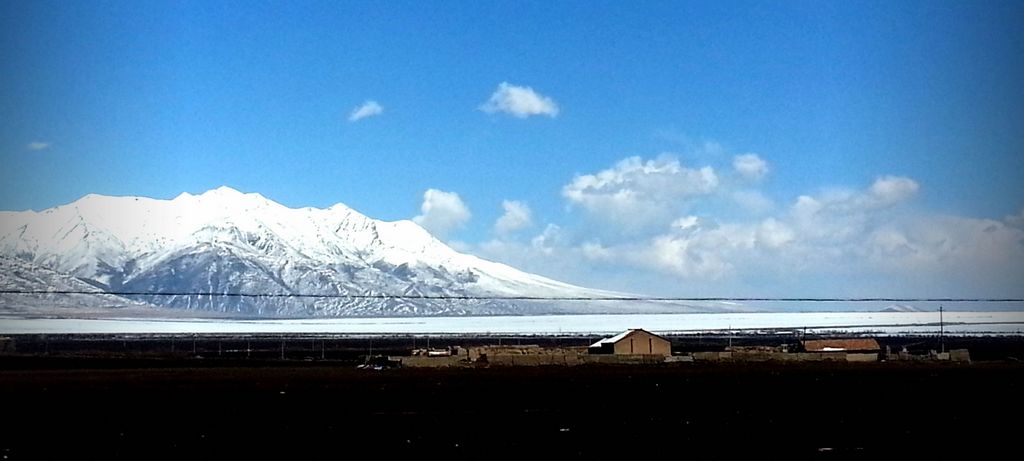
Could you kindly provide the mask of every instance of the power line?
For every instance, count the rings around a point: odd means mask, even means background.
[[[592,296],[570,297],[542,296],[492,296],[446,295],[386,294],[326,294],[304,293],[220,293],[198,292],[155,292],[109,291],[55,290],[0,290],[0,294],[49,295],[94,295],[139,296],[198,297],[278,298],[319,298],[374,299],[384,300],[393,299],[416,300],[483,300],[506,301],[601,301],[704,302],[729,301],[734,302],[964,302],[1024,302],[1024,298],[904,298],[882,297],[848,298],[806,297],[666,297],[631,296]]]

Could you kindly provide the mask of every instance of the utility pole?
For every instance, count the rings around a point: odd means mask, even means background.
[[[939,309],[940,317],[940,353],[944,353],[944,332],[943,311],[943,307],[940,303]]]

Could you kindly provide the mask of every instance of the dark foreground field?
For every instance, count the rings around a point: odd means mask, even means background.
[[[0,393],[3,397],[0,455],[7,459],[84,457],[142,459],[154,458],[211,459],[248,457],[298,459],[393,455],[554,456],[605,458],[616,449],[684,457],[703,452],[724,456],[753,454],[764,460],[780,455],[872,458],[897,454],[908,456],[993,453],[1019,450],[1023,367],[1012,361],[967,364],[676,364],[656,367],[622,366],[617,367],[359,370],[322,363],[222,363],[192,368],[187,361],[140,361],[127,370],[114,367],[117,362],[80,360],[56,364],[40,358],[8,361],[0,372]]]

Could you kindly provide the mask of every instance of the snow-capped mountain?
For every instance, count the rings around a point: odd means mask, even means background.
[[[285,207],[260,195],[223,187],[198,195],[183,194],[171,200],[88,195],[75,202],[38,212],[0,212],[0,254],[110,293],[156,293],[161,295],[125,295],[121,299],[130,302],[207,311],[229,312],[253,316],[434,315],[594,312],[680,311],[679,307],[652,304],[539,302],[513,300],[376,298],[380,295],[444,297],[609,297],[617,294],[573,286],[453,250],[410,220],[388,222],[371,219],[339,203],[326,209]],[[15,284],[19,281],[10,277],[4,283]]]
[[[146,303],[107,293],[74,277],[51,270],[23,260],[0,255],[0,315],[59,317],[108,317],[115,316],[121,318],[144,317],[155,317],[168,318],[188,316],[188,312],[180,309],[163,308]]]
[[[36,265],[29,262],[0,255],[0,297],[0,305],[6,306],[8,313],[34,314],[41,310],[51,314],[55,310],[78,309],[118,309],[152,307],[142,303],[136,302],[110,294],[104,294],[102,290],[75,278]],[[23,291],[40,292],[44,291],[75,292],[77,294],[16,294],[9,291]]]

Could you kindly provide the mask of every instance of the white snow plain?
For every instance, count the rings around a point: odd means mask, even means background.
[[[857,332],[937,334],[939,330],[939,314],[934,312],[802,312],[798,313],[759,313],[571,315],[443,317],[413,317],[261,320],[101,319],[39,319],[8,317],[0,318],[0,334],[56,334],[79,333],[97,334],[198,333],[249,334],[272,333],[381,335],[401,334],[450,335],[521,334],[526,335],[573,334],[609,334],[632,328],[641,328],[662,334],[710,331],[746,331],[793,330]],[[945,332],[951,334],[983,334],[1024,335],[1024,312],[1009,312],[946,312],[943,317]]]

